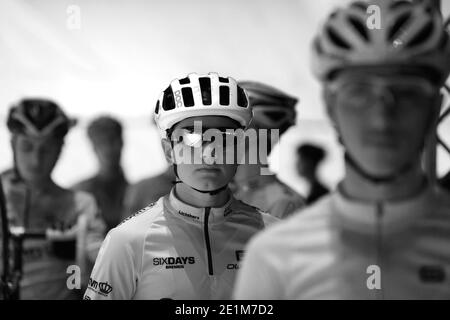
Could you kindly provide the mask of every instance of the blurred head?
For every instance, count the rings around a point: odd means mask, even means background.
[[[426,140],[434,129],[439,113],[442,100],[439,88],[421,74],[416,74],[411,70],[407,72],[393,68],[382,70],[371,70],[366,68],[359,70],[348,70],[340,74],[336,79],[335,86],[331,86],[326,89],[328,112],[336,128],[348,155],[358,166],[371,175],[383,177],[392,176],[408,167],[420,162],[421,156]]]
[[[20,178],[29,181],[38,181],[48,179],[60,155],[65,137],[71,126],[74,125],[74,120],[69,119],[59,106],[52,101],[41,99],[25,99],[10,108],[7,123],[8,128],[12,136],[11,140],[15,163],[15,168]]]
[[[155,110],[155,119],[162,137],[162,144],[169,163],[173,163],[176,175],[181,181],[197,191],[210,193],[225,188],[234,175],[238,164],[236,158],[230,164],[226,159],[227,148],[235,148],[236,139],[229,131],[247,128],[252,118],[252,111],[248,103],[248,99],[244,91],[233,78],[220,76],[214,73],[210,73],[206,75],[189,74],[186,78],[174,80],[166,90],[162,93]],[[217,152],[223,152],[222,162],[217,161]],[[213,137],[207,137],[213,128]],[[222,139],[222,142],[216,141],[216,137]],[[231,141],[226,137],[232,137]],[[178,151],[182,150],[183,155]]]
[[[268,131],[266,145],[267,143],[268,153],[270,153],[273,146],[272,143],[271,130],[279,130],[278,137],[285,133],[288,129],[296,123],[296,106],[298,102],[298,99],[285,93],[282,91],[266,84],[254,81],[240,81],[239,84],[246,92],[249,98],[250,104],[253,110],[253,118],[249,128],[258,130],[261,129],[267,129]]]
[[[120,166],[121,157],[123,145],[122,126],[120,122],[114,118],[109,116],[101,116],[92,121],[89,125],[87,130],[89,138],[92,144],[94,151],[97,156],[99,163],[102,168],[115,168]]]
[[[300,176],[306,177],[315,176],[317,169],[319,165],[323,160],[325,156],[325,152],[323,148],[312,144],[305,143],[297,148],[297,169]]]
[[[426,138],[434,129],[439,114],[441,102],[440,89],[450,73],[450,37],[444,26],[441,14],[426,1],[375,0],[367,2],[357,1],[332,13],[315,39],[313,47],[313,68],[316,75],[323,83],[328,112],[335,126],[346,151],[348,163],[372,180],[389,181],[417,165],[420,161]],[[367,22],[368,6],[376,4],[380,9],[382,18],[382,28],[369,28]]]

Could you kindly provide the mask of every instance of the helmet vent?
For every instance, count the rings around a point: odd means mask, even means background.
[[[229,83],[229,79],[224,77],[219,77],[219,82],[225,83]]]
[[[369,40],[369,36],[367,32],[366,26],[359,20],[355,17],[350,17],[349,20],[350,23],[359,34],[364,38],[366,42]]]
[[[411,5],[411,3],[407,1],[394,1],[394,2],[390,4],[390,9],[394,9],[395,10],[401,8],[406,7]]]
[[[282,112],[270,111],[266,111],[264,114],[273,121],[277,122],[284,118],[286,115],[286,114]]]
[[[158,99],[155,109],[155,114],[158,114],[159,112],[160,103]]]
[[[199,78],[200,87],[202,98],[203,104],[206,105],[210,105],[212,104],[211,89],[211,82],[210,78],[204,77],[200,77],[202,78]]]
[[[388,40],[390,41],[394,41],[395,38],[400,36],[402,29],[407,23],[410,19],[411,18],[411,14],[409,13],[407,13],[400,16],[392,27],[389,31],[388,36]]]
[[[175,101],[172,89],[173,88],[169,87],[164,91],[164,97],[162,107],[165,111],[174,109],[175,107]]]
[[[350,50],[351,48],[351,47],[339,34],[335,32],[332,28],[328,27],[327,30],[327,32],[332,42],[339,47],[345,50]]]
[[[352,3],[350,7],[351,7],[358,10],[363,11],[365,14],[367,10],[367,4],[363,2],[359,1],[357,2]]]
[[[182,94],[184,103],[186,107],[190,107],[194,106],[194,101],[192,89],[188,87],[184,88],[182,88]]]
[[[421,44],[427,40],[428,38],[432,36],[432,34],[434,27],[434,26],[431,20],[425,25],[427,26],[423,27],[421,31],[408,43],[407,42],[407,47],[411,47],[410,48]]]
[[[186,78],[180,79],[179,82],[181,85],[189,84],[190,82],[190,80],[187,76]]]
[[[229,105],[230,101],[230,90],[228,86],[220,86],[219,89],[219,96],[220,104],[223,105]]]
[[[241,87],[238,86],[237,89],[237,102],[240,107],[247,108],[248,104],[248,101],[244,91]]]

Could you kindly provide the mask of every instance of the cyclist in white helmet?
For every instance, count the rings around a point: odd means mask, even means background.
[[[107,235],[92,273],[84,299],[229,299],[245,245],[252,236],[276,219],[234,198],[227,185],[235,174],[238,164],[234,154],[231,162],[220,162],[215,156],[220,150],[212,147],[213,143],[222,139],[217,145],[226,147],[222,151],[224,158],[236,148],[236,129],[247,129],[252,117],[252,111],[244,91],[233,78],[220,76],[214,72],[206,75],[190,74],[186,78],[174,80],[162,94],[156,105],[155,118],[161,133],[163,149],[169,162],[173,165],[178,182],[168,194],[129,218]],[[214,139],[207,134],[215,132]]]
[[[444,26],[441,14],[425,2],[410,2],[390,0],[374,0],[365,2],[354,2],[330,15],[314,42],[312,55],[315,74],[322,80],[327,110],[346,152],[346,173],[337,190],[303,211],[258,236],[250,243],[238,280],[234,296],[239,299],[450,299],[450,196],[430,183],[421,165],[421,157],[427,138],[434,134],[442,100],[440,91],[450,72],[450,37]],[[380,29],[368,29],[368,5],[376,5],[381,11],[382,24]]]
[[[85,267],[89,260],[94,261],[103,239],[103,224],[97,217],[97,205],[92,196],[83,192],[76,192],[60,187],[53,181],[51,174],[63,148],[64,139],[73,123],[56,103],[44,99],[24,99],[10,109],[7,121],[7,125],[12,137],[11,142],[14,159],[14,167],[0,176],[5,195],[10,234],[20,241],[15,241],[16,260],[12,274],[20,283],[20,287],[14,288],[10,298],[31,299],[81,299],[81,291],[67,286],[68,267],[75,264],[81,268],[81,277],[86,271]],[[33,239],[27,239],[28,232],[34,234]],[[17,261],[21,262],[19,267]]]
[[[271,139],[271,130],[278,130],[279,137],[285,133],[291,126],[295,124],[297,99],[275,88],[259,82],[249,81],[243,81],[238,83],[247,93],[254,114],[251,127],[257,131],[265,128],[268,132],[266,141],[259,141],[267,144],[268,154],[260,154],[255,164],[246,164],[239,167],[231,187],[236,198],[261,209],[280,219],[285,218],[295,211],[305,206],[305,199],[297,193],[291,188],[277,178],[275,174],[269,170],[267,157],[273,147]],[[252,149],[248,147],[247,152]]]

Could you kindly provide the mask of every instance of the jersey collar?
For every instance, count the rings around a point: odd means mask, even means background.
[[[407,228],[429,211],[431,211],[435,202],[436,194],[433,187],[429,186],[424,187],[418,195],[409,199],[399,201],[371,202],[365,202],[349,199],[342,191],[340,185],[337,192],[333,193],[331,200],[332,205],[337,213],[335,218],[341,227],[370,234],[375,233],[381,228],[383,232],[390,233],[397,232]]]
[[[175,192],[174,193],[175,188],[173,188],[168,196],[164,198],[164,204],[169,210],[172,213],[176,216],[188,222],[195,223],[204,223],[207,212],[209,208],[208,224],[214,224],[219,223],[225,220],[234,210],[234,205],[236,201],[230,191],[230,198],[225,205],[221,207],[201,208],[195,207],[185,203],[176,197]]]

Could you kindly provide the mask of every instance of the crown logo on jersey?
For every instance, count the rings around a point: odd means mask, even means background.
[[[101,282],[99,285],[99,289],[101,293],[105,294],[109,294],[113,289],[111,285],[106,282]]]

